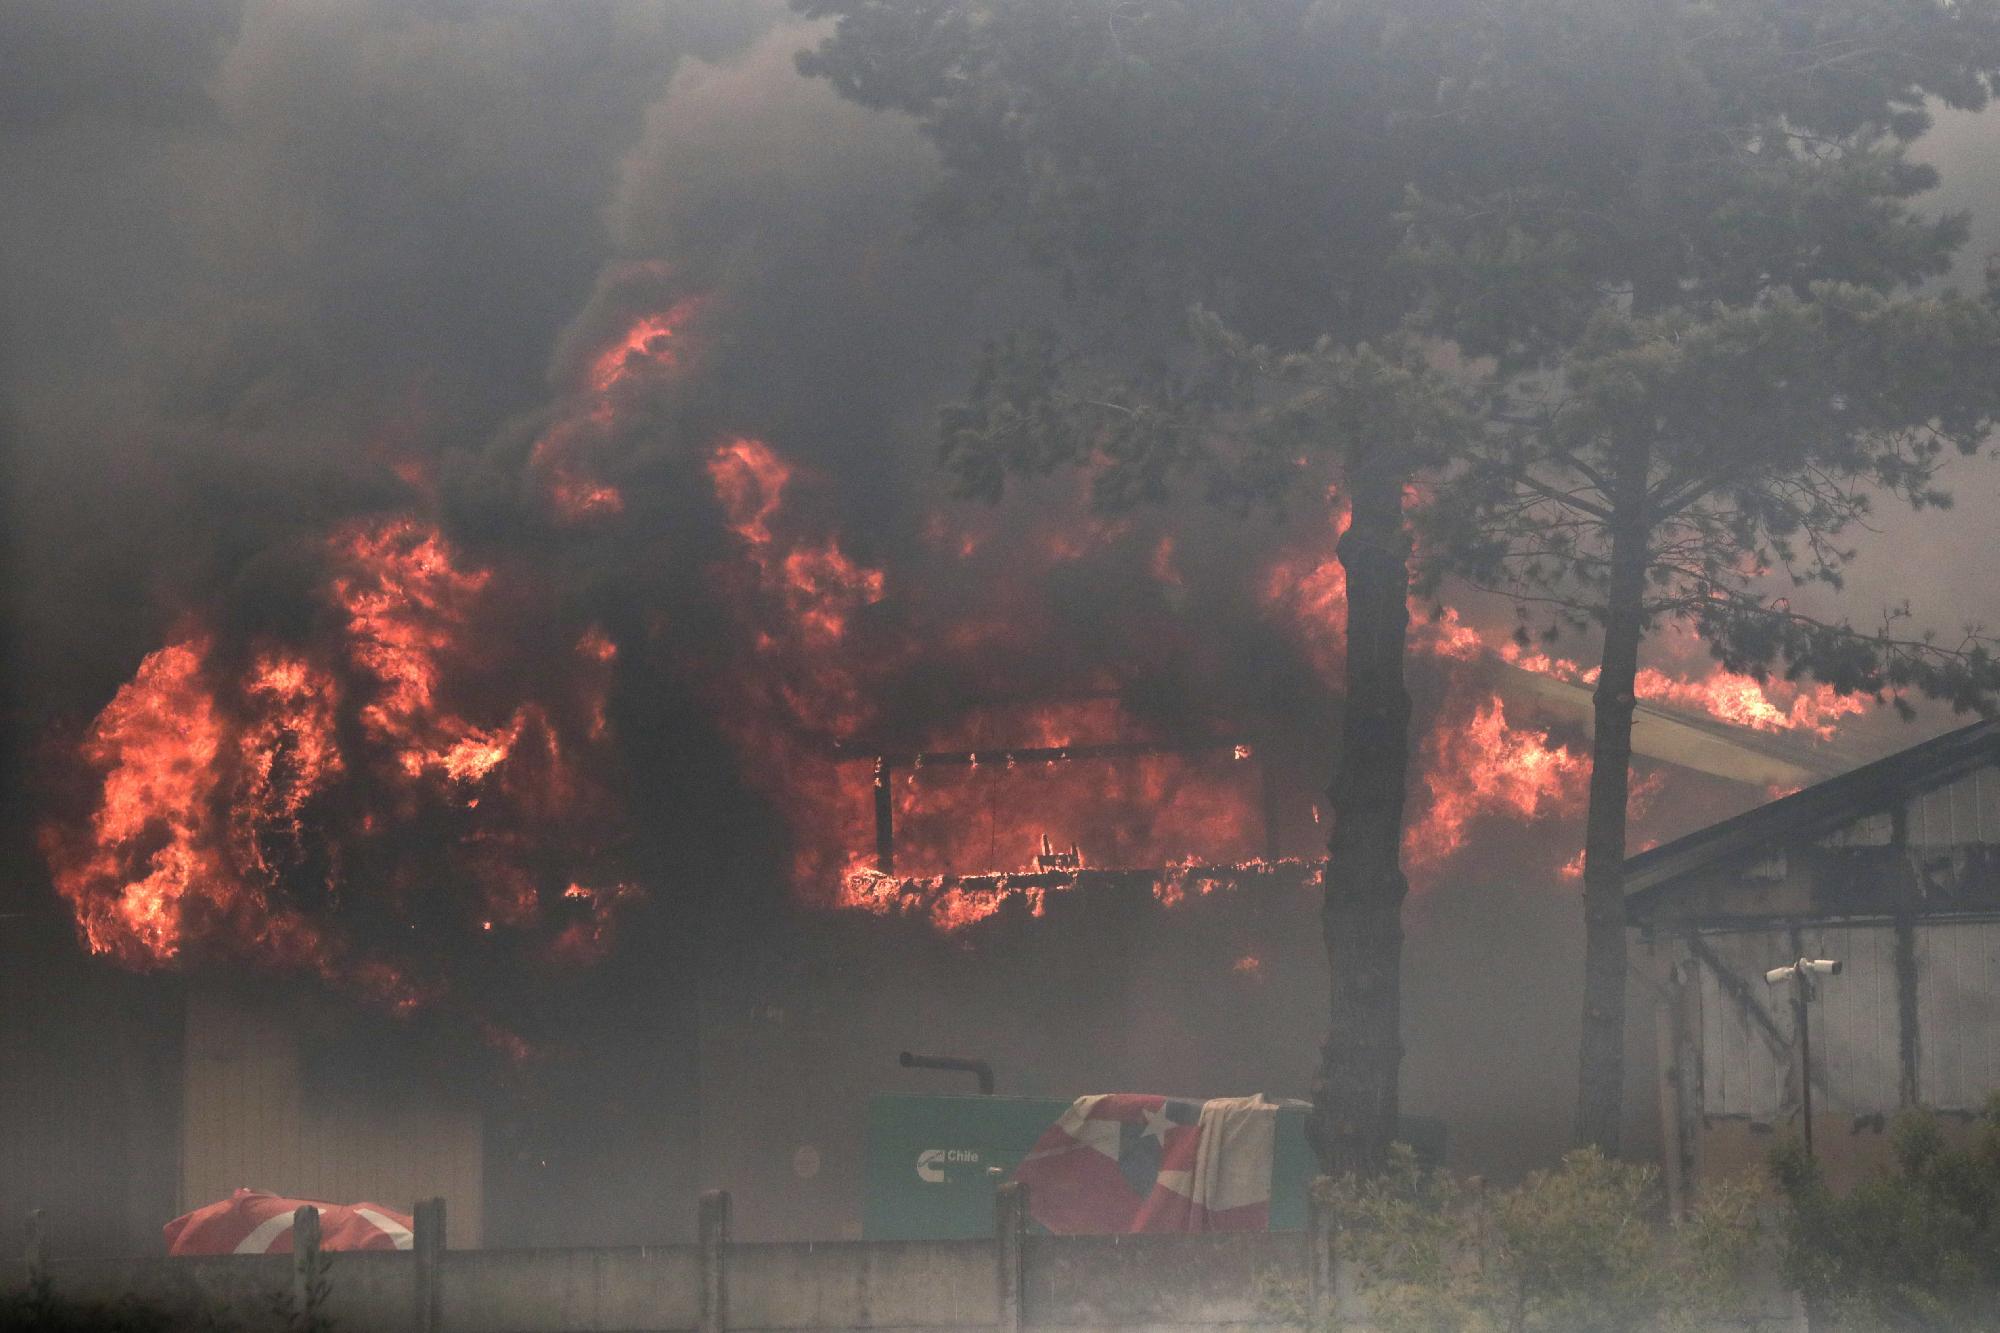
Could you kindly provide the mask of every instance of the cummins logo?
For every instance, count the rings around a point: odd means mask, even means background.
[[[920,1179],[928,1183],[945,1183],[947,1179],[945,1167],[951,1164],[966,1164],[977,1165],[981,1159],[978,1150],[962,1149],[927,1149],[919,1151],[916,1161],[916,1172]]]

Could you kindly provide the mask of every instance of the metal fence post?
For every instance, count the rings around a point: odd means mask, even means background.
[[[1308,1192],[1307,1275],[1310,1328],[1316,1331],[1335,1328],[1338,1313],[1337,1276],[1337,1212],[1335,1204],[1335,1180],[1326,1176],[1318,1176],[1311,1181]]]
[[[436,1333],[442,1326],[441,1256],[446,1247],[446,1211],[444,1198],[435,1197],[414,1203],[412,1213],[412,1251],[414,1274],[415,1326],[420,1333]]]
[[[1000,1184],[995,1193],[995,1246],[998,1304],[998,1328],[1001,1333],[1018,1333],[1022,1327],[1025,1289],[1025,1239],[1028,1221],[1028,1188],[1017,1180]]]
[[[730,1242],[731,1220],[731,1200],[727,1190],[707,1190],[700,1195],[697,1211],[700,1284],[699,1333],[724,1333],[728,1326],[727,1248]]]
[[[318,1209],[307,1203],[296,1209],[293,1216],[292,1239],[292,1312],[305,1328],[314,1328],[320,1292],[317,1281],[321,1250],[321,1219]]]

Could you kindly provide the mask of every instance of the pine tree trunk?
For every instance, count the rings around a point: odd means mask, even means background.
[[[1627,954],[1624,885],[1632,732],[1638,652],[1644,629],[1644,597],[1651,523],[1646,510],[1650,449],[1642,439],[1621,451],[1614,487],[1610,571],[1602,658],[1594,698],[1594,731],[1584,863],[1585,976],[1576,1139],[1614,1156],[1619,1151],[1624,1077],[1624,1037]]]
[[[1315,1083],[1311,1137],[1323,1169],[1334,1176],[1379,1172],[1396,1135],[1399,1107],[1401,910],[1407,887],[1400,865],[1411,707],[1404,680],[1409,544],[1402,513],[1403,478],[1384,457],[1364,452],[1349,461],[1350,523],[1337,548],[1347,587],[1346,690],[1341,751],[1329,793],[1332,816],[1323,921],[1331,973],[1331,1021]]]

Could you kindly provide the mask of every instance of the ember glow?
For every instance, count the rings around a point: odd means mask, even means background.
[[[597,351],[583,373],[581,391],[563,401],[533,446],[528,463],[557,519],[569,526],[614,517],[625,510],[624,492],[598,473],[613,450],[612,438],[620,423],[619,404],[623,396],[670,382],[685,368],[686,327],[699,316],[707,302],[699,295],[681,299],[662,311],[639,315],[615,340]]]
[[[699,297],[689,297],[676,303],[665,311],[643,315],[627,328],[622,338],[600,351],[591,362],[587,378],[590,388],[600,394],[610,392],[622,382],[634,377],[677,368],[681,363],[677,334],[698,314],[705,302]]]
[[[393,947],[397,923],[457,919],[467,933],[506,934],[552,959],[585,962],[606,948],[618,913],[640,894],[629,882],[575,878],[551,883],[551,863],[591,864],[617,806],[570,755],[603,749],[604,695],[616,646],[593,626],[576,642],[573,697],[499,700],[489,687],[495,646],[475,639],[496,590],[494,571],[467,564],[434,525],[407,515],[344,526],[325,543],[323,596],[338,628],[324,643],[258,651],[243,669],[227,668],[210,635],[191,633],[149,655],[98,716],[76,758],[95,794],[87,821],[50,820],[42,835],[60,893],[72,906],[87,948],[142,970],[212,959],[308,973],[392,1011],[406,1012],[444,998],[450,982],[408,947]]]

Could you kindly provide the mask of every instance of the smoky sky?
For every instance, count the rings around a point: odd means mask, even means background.
[[[196,608],[286,534],[368,505],[384,461],[466,447],[545,396],[549,351],[612,249],[602,214],[651,105],[684,59],[728,57],[767,19],[754,5],[282,4],[10,7],[5,135],[6,381],[17,431],[11,521],[25,690],[51,707],[89,705],[172,617]]]
[[[498,470],[515,461],[562,359],[620,313],[619,265],[664,258],[687,288],[724,291],[727,342],[707,388],[715,424],[780,437],[787,453],[853,479],[848,520],[865,534],[937,499],[939,482],[922,474],[933,405],[963,383],[965,350],[981,335],[1033,317],[1040,292],[988,244],[954,248],[914,240],[911,205],[930,179],[929,151],[904,120],[857,110],[794,71],[791,56],[814,37],[770,0],[570,5],[349,0],[320,4],[160,0],[101,8],[28,0],[0,17],[0,139],[4,382],[14,443],[9,480],[18,706],[39,718],[99,703],[170,623],[258,570],[287,536],[380,504],[384,459],[479,457]],[[1896,539],[1865,542],[1853,602],[1911,595],[1936,624],[2000,616],[1975,558],[1983,503],[1944,519],[1883,515]],[[1984,253],[2000,249],[2000,166],[1992,117],[1946,115],[1921,151],[1945,172],[1936,206],[1972,209],[1975,228],[1957,279],[1976,283]],[[1969,501],[1996,494],[1985,469],[1960,480]]]

